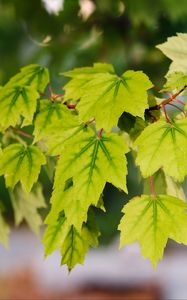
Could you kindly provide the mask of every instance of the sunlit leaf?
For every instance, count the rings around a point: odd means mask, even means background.
[[[156,267],[158,260],[162,258],[165,246],[169,238],[174,240],[179,243],[187,244],[187,215],[186,211],[187,207],[186,203],[179,199],[168,195],[157,195],[155,198],[149,195],[143,195],[140,197],[135,197],[124,207],[123,212],[125,214],[122,218],[119,228],[121,232],[121,237],[120,246],[132,243],[138,241],[144,258],[149,258],[151,261],[154,267]]]

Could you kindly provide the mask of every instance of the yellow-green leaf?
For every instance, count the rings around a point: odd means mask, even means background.
[[[18,122],[19,121],[21,116],[25,117],[31,124],[32,122],[33,116],[36,110],[37,100],[39,96],[38,92],[32,87],[26,86],[7,86],[9,87],[5,87],[0,90],[0,109],[1,113],[0,124],[4,130],[10,126],[15,126]]]
[[[37,181],[39,173],[40,173],[41,165],[45,164],[45,157],[39,148],[32,146],[27,147],[21,144],[16,143],[11,145],[10,145],[3,150],[3,154],[1,155],[0,166],[0,175],[5,175],[6,186],[14,188],[15,185],[20,181],[23,187],[26,192],[30,192],[31,189],[34,183]]]
[[[63,211],[58,215],[58,219],[52,224],[49,224],[46,229],[43,238],[43,242],[45,250],[45,254],[46,256],[52,253],[55,249],[60,249],[62,257],[61,263],[68,266],[69,271],[77,264],[82,264],[89,247],[96,247],[98,244],[98,238],[100,234],[94,219],[94,215],[90,212],[89,214],[87,223],[84,223],[79,231],[72,225],[69,225]]]
[[[76,107],[83,121],[87,121],[93,117],[96,119],[96,124],[97,128],[103,128],[108,131],[109,130],[118,123],[118,119],[124,111],[136,116],[144,117],[144,112],[147,107],[148,109],[147,96],[147,89],[151,88],[152,84],[144,73],[140,71],[127,71],[120,77],[104,68],[104,70],[99,68],[97,69],[94,64],[93,68],[81,68],[65,73],[65,75],[72,78],[69,83],[65,85],[65,96],[64,101],[72,99],[73,100],[80,100]]]
[[[32,64],[21,68],[20,72],[11,78],[6,85],[6,87],[11,86],[19,85],[23,85],[32,86],[32,89],[35,89],[40,92],[43,92],[45,88],[49,82],[49,73],[47,68],[39,66],[40,65],[34,64]]]
[[[136,162],[140,167],[143,177],[148,177],[155,173],[159,168],[163,167],[164,172],[169,176],[173,177],[177,181],[183,181],[185,176],[187,173],[187,118],[178,120],[171,124],[162,119],[146,127],[141,134],[137,139],[134,144],[138,146],[138,150]]]
[[[28,194],[23,191],[20,186],[17,186],[14,191],[10,191],[11,200],[14,212],[16,226],[20,225],[20,224],[24,219],[28,224],[29,226],[36,235],[38,236],[41,225],[43,224],[42,219],[38,211],[39,208],[42,208],[47,207],[46,206],[41,186],[37,184],[33,191]]]
[[[125,214],[122,218],[119,228],[121,232],[120,247],[136,242],[139,242],[143,257],[145,258],[149,258],[155,268],[156,267],[158,260],[162,258],[164,250],[168,239],[172,239],[179,243],[187,244],[187,215],[186,211],[187,207],[186,203],[178,198],[167,195],[157,195],[155,198],[149,195],[143,195],[140,197],[136,197],[130,200],[128,204],[124,206],[123,213]]]
[[[163,90],[166,91],[170,91],[175,90],[179,91],[185,87],[186,85],[187,87],[187,74],[185,74],[182,72],[173,72],[175,73],[171,73],[166,76],[167,81],[165,85],[164,86]]]
[[[126,178],[127,170],[125,154],[128,150],[128,148],[123,138],[114,133],[104,134],[99,138],[92,130],[88,128],[86,132],[83,132],[69,140],[69,142],[65,147],[64,152],[61,156],[58,162],[55,176],[54,189],[51,200],[52,208],[47,218],[47,222],[53,223],[57,218],[60,211],[64,210],[68,223],[79,229],[81,228],[83,222],[87,221],[87,212],[90,205],[95,205],[96,207],[106,182],[109,182],[126,192],[127,192],[126,183]]]
[[[162,44],[158,45],[157,48],[161,50],[164,54],[172,60],[172,62],[170,66],[169,72],[180,71],[187,73],[187,34],[185,33],[177,33],[177,36],[173,36],[168,38],[167,41]]]

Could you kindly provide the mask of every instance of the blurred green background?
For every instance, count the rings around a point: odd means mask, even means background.
[[[0,0],[0,85],[2,85],[24,65],[32,63],[37,63],[48,67],[51,74],[51,84],[55,92],[60,92],[66,80],[59,74],[72,68],[82,66],[87,66],[99,61],[113,64],[119,74],[127,69],[142,70],[147,74],[156,86],[161,87],[170,62],[155,46],[165,41],[167,37],[174,35],[178,32],[187,32],[187,9],[186,0],[159,0],[155,1],[147,0],[52,0],[21,0]],[[138,171],[134,165],[133,157],[128,153],[129,169],[128,184],[129,192],[128,196],[120,193],[109,185],[105,186],[104,197],[106,213],[100,212],[97,216],[101,229],[103,242],[108,242],[116,231],[120,216],[120,210],[125,201],[142,192],[142,186]],[[40,178],[44,185],[44,193],[48,199],[51,191],[51,184],[44,169]],[[8,196],[1,178],[0,185],[0,198],[4,199],[5,204],[9,203]]]

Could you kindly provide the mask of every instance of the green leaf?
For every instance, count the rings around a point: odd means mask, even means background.
[[[72,78],[69,83],[64,86],[65,92],[64,102],[71,99],[76,100],[80,100],[76,107],[83,121],[87,121],[91,118],[95,116],[97,128],[103,128],[108,131],[109,130],[118,123],[118,119],[124,111],[136,116],[144,117],[144,112],[147,107],[148,109],[147,96],[147,89],[153,87],[147,76],[143,73],[139,71],[136,72],[132,71],[127,71],[120,77],[115,74],[95,68],[95,66],[88,71],[83,68],[82,69],[78,69],[65,73],[66,76],[70,76]]]
[[[180,71],[187,73],[187,34],[185,33],[177,33],[177,36],[169,37],[166,42],[157,46],[157,48],[161,50],[166,56],[172,60],[172,62],[170,66],[169,72]]]
[[[15,126],[18,122],[19,121],[21,116],[25,117],[31,124],[32,122],[33,116],[36,110],[37,100],[39,96],[39,95],[33,87],[23,86],[7,86],[9,87],[5,87],[0,90],[0,109],[1,113],[0,124],[4,129],[8,128],[10,126]]]
[[[149,195],[143,195],[140,197],[135,197],[124,207],[123,211],[124,215],[119,226],[121,233],[120,247],[138,241],[140,245],[143,257],[145,258],[149,258],[155,268],[156,267],[158,260],[162,258],[164,249],[166,245],[168,238],[172,239],[179,243],[187,244],[187,214],[185,210],[187,209],[187,204],[180,199],[167,195],[159,195],[154,198]]]
[[[45,231],[43,238],[43,242],[45,249],[45,254],[46,256],[50,254],[57,249],[61,249],[62,259],[61,264],[67,264],[69,271],[78,263],[82,264],[84,260],[86,254],[90,246],[95,247],[98,245],[98,238],[100,234],[99,232],[92,214],[89,213],[89,215],[87,223],[84,223],[80,231],[79,231],[73,226],[68,223],[64,213],[60,213],[57,221],[53,224],[48,225]]]
[[[175,90],[179,91],[184,88],[187,84],[187,75],[182,72],[176,72],[168,74],[166,78],[167,80],[166,84],[164,86],[163,90],[166,91],[170,91]]]
[[[127,192],[126,183],[126,177],[127,171],[125,153],[128,153],[128,148],[123,138],[114,133],[104,134],[99,138],[89,127],[86,132],[83,132],[76,136],[70,139],[68,144],[66,144],[64,152],[58,162],[55,176],[54,189],[51,200],[52,206],[51,212],[48,214],[47,222],[53,223],[57,218],[60,211],[64,210],[67,219],[70,225],[74,225],[77,229],[81,228],[82,224],[87,218],[87,212],[90,205],[95,205],[96,207],[106,182],[109,182],[126,192]],[[68,180],[70,184],[67,189]]]
[[[1,213],[0,214],[0,243],[4,245],[6,247],[8,247],[9,235],[10,230],[9,227],[5,221]]]
[[[40,92],[43,92],[49,82],[49,74],[48,69],[40,66],[36,64],[32,64],[21,68],[20,72],[11,78],[6,85],[6,87],[11,86],[25,85],[29,86],[32,85],[32,89],[35,89]]]
[[[33,191],[28,194],[23,191],[20,187],[21,186],[17,186],[13,192],[10,191],[10,195],[13,208],[15,217],[15,222],[16,226],[20,225],[21,222],[25,219],[31,229],[34,233],[38,235],[39,234],[40,226],[43,224],[42,219],[39,213],[38,214],[38,209],[46,207],[45,200],[42,193],[42,189],[40,185],[38,184],[33,190]]]
[[[182,181],[187,173],[187,118],[179,120],[175,122],[169,123],[164,120],[160,120],[148,126],[144,130],[134,143],[138,146],[138,150],[136,162],[140,167],[143,177],[148,177],[155,173],[159,168],[163,167],[164,172],[169,176],[173,177],[177,181]]]
[[[51,134],[55,133],[56,130],[65,130],[67,126],[67,124],[66,124],[69,120],[69,118],[73,118],[71,113],[66,106],[60,103],[54,102],[51,101],[46,99],[42,99],[41,101],[40,99],[40,104],[38,112],[37,112],[34,124],[34,131],[33,135],[35,136],[34,142],[36,142],[50,135]],[[64,124],[65,129],[62,126],[62,129],[60,127],[61,123]],[[57,124],[60,119],[60,124],[58,128],[57,129]]]
[[[37,181],[39,173],[40,173],[41,165],[45,164],[45,157],[41,151],[37,147],[33,146],[29,146],[27,147],[21,144],[16,143],[11,145],[10,145],[3,150],[3,154],[1,155],[0,166],[0,175],[4,175],[6,182],[6,186],[14,188],[15,185],[20,181],[22,185],[24,190],[29,193],[34,183]]]

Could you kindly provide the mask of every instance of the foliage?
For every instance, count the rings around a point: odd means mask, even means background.
[[[128,70],[119,77],[111,64],[96,63],[91,67],[77,68],[63,74],[71,79],[64,87],[65,94],[56,94],[51,88],[48,69],[35,65],[26,66],[0,89],[1,130],[0,175],[4,175],[6,186],[9,190],[17,226],[24,218],[36,234],[42,222],[37,210],[45,206],[40,187],[34,185],[38,179],[41,168],[47,170],[47,174],[54,174],[53,190],[50,201],[51,207],[44,221],[46,225],[43,241],[46,256],[59,248],[62,256],[61,264],[67,264],[69,271],[78,263],[83,263],[88,247],[97,247],[100,234],[95,217],[95,211],[105,210],[102,195],[107,182],[113,185],[123,193],[128,193],[126,178],[128,172],[126,154],[131,152],[144,180],[144,194],[129,201],[123,210],[124,215],[119,226],[121,233],[121,246],[137,241],[139,242],[143,256],[150,259],[154,267],[162,257],[168,238],[172,239],[180,243],[187,244],[187,206],[184,200],[184,195],[180,184],[187,174],[187,122],[184,103],[179,96],[184,96],[187,85],[187,74],[178,69],[168,75],[164,89],[172,94],[168,99],[161,90],[160,99],[154,96],[153,84],[143,72]],[[4,220],[4,212],[2,207],[0,218],[1,225],[0,239],[6,246],[9,230]],[[168,105],[177,111],[174,118],[168,113]],[[187,40],[187,34],[179,34],[177,38],[182,39],[182,45]],[[179,51],[173,44],[172,53]],[[178,58],[172,57],[176,67]],[[160,182],[164,183],[160,190]],[[148,179],[151,183],[148,189]],[[163,49],[162,45],[158,48]]]

